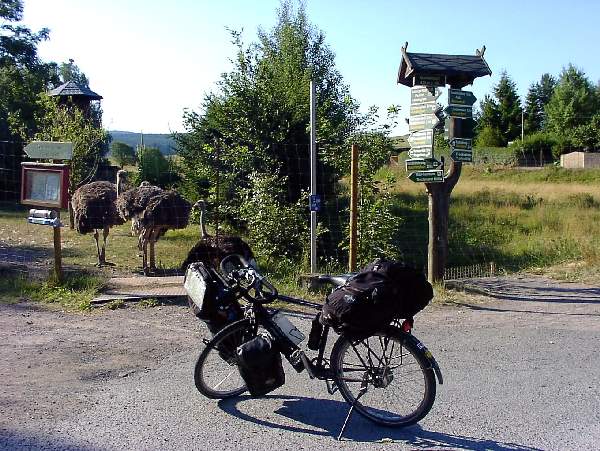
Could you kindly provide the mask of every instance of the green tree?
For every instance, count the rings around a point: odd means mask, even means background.
[[[516,91],[516,85],[504,70],[498,83],[493,89],[494,96],[486,95],[480,105],[481,113],[478,118],[478,124],[476,129],[478,136],[476,140],[477,144],[483,146],[506,146],[508,142],[513,140],[520,136],[521,132],[521,103]]]
[[[120,142],[112,142],[111,147],[111,156],[122,169],[126,165],[133,165],[137,161],[136,156],[135,150],[130,146],[124,143]]]
[[[56,72],[56,65],[52,63],[46,64],[39,59],[37,52],[37,44],[49,38],[49,30],[44,28],[38,32],[33,32],[28,28],[19,24],[23,16],[23,2],[19,0],[0,0],[0,139],[9,140],[21,139],[26,140],[33,136],[37,129],[35,118],[39,113],[38,95],[46,90],[49,85],[57,81]]]
[[[589,122],[599,108],[599,101],[595,87],[593,85],[586,76],[584,72],[569,64],[568,68],[563,69],[553,93],[545,109],[547,119],[546,128],[550,131],[563,136],[569,134],[574,128],[585,124]]]
[[[498,107],[499,121],[499,129],[503,137],[504,145],[517,138],[521,135],[521,102],[516,90],[516,84],[508,75],[504,70],[498,83],[494,89],[494,93]]]
[[[136,178],[136,183],[139,184],[143,181],[147,181],[152,184],[165,188],[170,188],[180,181],[177,171],[172,160],[167,159],[158,148],[152,147],[140,147],[137,152],[138,168],[138,172]]]
[[[480,107],[481,111],[477,118],[477,122],[475,143],[479,147],[497,147],[505,144],[500,130],[500,115],[498,103],[496,101],[491,95],[485,95],[484,99],[480,103]]]
[[[325,178],[324,185],[329,187],[328,180],[333,182],[339,163],[339,146],[343,144],[353,130],[358,106],[349,95],[349,91],[335,65],[335,55],[326,43],[323,33],[309,23],[303,7],[294,8],[291,2],[283,2],[278,11],[277,24],[269,31],[259,30],[259,41],[249,45],[244,45],[239,32],[232,32],[233,42],[237,49],[232,71],[224,74],[218,84],[218,89],[207,96],[203,104],[203,113],[188,111],[184,113],[185,134],[177,135],[178,152],[182,159],[186,176],[191,173],[190,180],[198,180],[197,165],[216,160],[215,153],[219,152],[220,173],[235,174],[234,186],[248,186],[250,174],[259,166],[264,173],[277,172],[287,181],[289,200],[293,202],[299,198],[302,188],[309,185],[309,170],[298,170],[297,164],[289,164],[290,154],[298,152],[308,156],[309,132],[309,80],[314,78],[317,94],[318,137],[320,144],[320,172]],[[215,174],[215,170],[204,170],[204,174]],[[216,176],[210,175],[213,185]]]
[[[85,87],[89,87],[89,81],[87,77],[74,62],[74,59],[69,59],[69,63],[62,63],[58,68],[58,74],[62,83],[72,81]]]

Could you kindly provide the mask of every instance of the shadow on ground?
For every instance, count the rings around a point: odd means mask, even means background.
[[[280,400],[284,404],[273,412],[281,417],[281,422],[261,419],[241,411],[238,405],[246,401],[254,401],[250,396],[243,396],[238,398],[222,400],[218,404],[221,409],[231,415],[263,427],[267,427],[300,434],[337,438],[350,406],[345,402],[327,399],[317,399],[304,397],[282,396],[273,396],[268,398]],[[404,443],[417,448],[460,449],[477,450],[481,449],[502,451],[515,450],[534,450],[538,449],[511,443],[507,443],[470,437],[435,432],[426,430],[418,425],[400,429],[377,426],[356,413],[352,417],[343,436],[342,441],[367,442],[380,442],[384,443],[390,440]],[[293,420],[298,425],[291,425],[289,420]]]

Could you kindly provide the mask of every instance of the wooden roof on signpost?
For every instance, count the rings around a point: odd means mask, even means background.
[[[461,88],[473,82],[475,78],[493,74],[484,58],[485,46],[480,50],[476,50],[475,55],[459,55],[416,53],[411,53],[407,52],[408,42],[401,48],[402,54],[402,60],[398,72],[397,83],[405,85],[409,87],[413,87],[413,77],[416,75],[446,75],[446,83],[456,88]]]

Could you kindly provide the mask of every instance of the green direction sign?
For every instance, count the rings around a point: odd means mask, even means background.
[[[445,86],[446,82],[446,78],[445,75],[440,75],[418,74],[414,76],[413,85],[416,86],[441,87]]]
[[[438,117],[434,114],[421,114],[423,115],[411,116],[409,120],[409,131],[412,132],[428,129],[432,129],[438,125],[440,121]]]
[[[469,91],[463,91],[459,89],[449,89],[448,94],[448,103],[455,105],[463,105],[472,106],[475,102],[477,100],[473,93]]]
[[[444,177],[443,170],[426,170],[424,171],[419,171],[413,172],[409,174],[408,178],[414,182],[436,183],[440,183],[444,181]]]
[[[435,102],[439,98],[441,94],[441,90],[436,88],[430,88],[422,86],[416,86],[411,88],[411,104],[413,105],[422,103]]]
[[[71,160],[73,152],[73,146],[71,142],[34,141],[25,146],[24,150],[28,157],[34,159]]]
[[[472,106],[457,105],[449,104],[444,110],[450,117],[465,118],[472,118]]]
[[[427,129],[428,130],[423,130],[412,133],[408,136],[408,141],[412,148],[413,147],[431,146],[433,143],[433,130]]]
[[[441,110],[441,106],[434,102],[429,102],[425,103],[415,104],[410,106],[410,115],[412,116],[431,113],[434,114]]]
[[[471,150],[453,150],[451,154],[451,159],[457,162],[472,162],[473,160],[473,154]]]
[[[409,157],[412,158],[429,158],[433,157],[433,149],[431,145],[429,146],[415,147],[410,149],[408,152]]]
[[[471,150],[472,148],[472,139],[462,138],[452,138],[449,142],[450,146],[454,149],[463,150]]]
[[[436,169],[441,166],[441,162],[433,158],[415,158],[413,159],[409,159],[405,161],[406,167],[406,171],[416,171],[423,170]]]

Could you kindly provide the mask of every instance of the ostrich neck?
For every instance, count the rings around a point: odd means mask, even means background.
[[[200,210],[200,217],[199,221],[200,223],[200,227],[201,239],[207,238],[209,236],[206,230],[205,223],[204,224],[205,209],[203,205]]]

